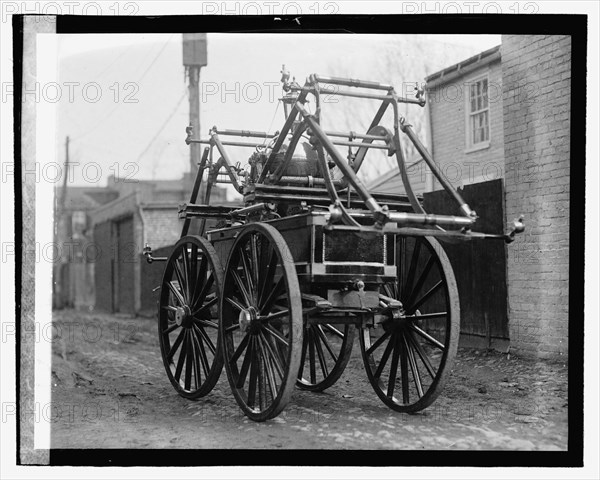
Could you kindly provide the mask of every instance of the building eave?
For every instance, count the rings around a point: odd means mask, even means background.
[[[461,62],[444,69],[426,77],[427,90],[430,90],[450,82],[455,79],[463,76],[484,66],[501,59],[500,45],[494,47],[469,58]]]

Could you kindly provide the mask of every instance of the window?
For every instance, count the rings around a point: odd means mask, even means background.
[[[468,126],[468,134],[468,149],[474,149],[483,148],[489,146],[490,137],[489,118],[488,81],[487,77],[467,84],[468,92]]]

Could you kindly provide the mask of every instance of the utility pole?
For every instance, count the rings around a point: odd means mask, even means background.
[[[206,33],[194,33],[192,34],[183,34],[183,63],[186,68],[189,92],[189,115],[190,125],[193,127],[194,137],[199,138],[201,134],[200,125],[200,97],[199,93],[200,73],[201,68],[207,65],[207,44]],[[190,144],[190,181],[193,182],[197,173],[199,163],[201,156],[201,144]]]
[[[189,117],[190,125],[193,127],[194,137],[199,139],[201,135],[200,126],[199,83],[201,66],[188,66],[189,104]],[[190,171],[192,182],[196,175],[200,158],[200,149],[201,145],[193,142],[190,146]]]
[[[69,164],[69,136],[67,136],[65,143],[65,164],[63,181],[63,185],[61,195],[61,199],[59,215],[59,220],[62,219],[65,210],[66,200],[67,187],[67,183]]]

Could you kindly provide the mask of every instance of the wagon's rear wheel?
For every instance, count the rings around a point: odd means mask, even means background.
[[[222,346],[227,376],[235,398],[246,415],[254,421],[264,421],[277,415],[282,411],[290,399],[298,372],[302,342],[302,305],[297,275],[290,251],[280,233],[270,225],[254,223],[246,226],[237,237],[231,250],[224,276],[220,326]]]
[[[395,307],[394,302],[388,301],[391,306],[387,311],[387,318],[376,328],[363,329],[360,337],[361,351],[369,380],[378,396],[392,409],[403,412],[414,412],[426,408],[437,398],[448,375],[456,354],[458,340],[460,315],[458,293],[455,279],[449,260],[437,241],[429,237],[399,237],[396,244],[398,273],[396,283],[385,285],[381,293],[390,299],[399,300],[403,307]]]
[[[211,244],[204,238],[189,235],[182,238],[178,241],[167,262],[162,282],[159,303],[159,341],[164,365],[169,379],[175,389],[181,396],[192,399],[202,397],[211,391],[219,378],[223,365],[223,360],[218,344],[218,302],[222,280],[222,271],[217,255]]]
[[[334,317],[330,323],[311,323],[309,318],[304,327],[304,336],[297,384],[299,388],[312,391],[322,391],[331,386],[340,378],[350,358],[355,337],[356,327],[351,324],[336,323]]]

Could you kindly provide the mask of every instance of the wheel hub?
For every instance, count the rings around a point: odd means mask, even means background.
[[[241,310],[238,319],[239,326],[241,331],[244,332],[254,324],[256,324],[258,317],[258,313],[254,307],[249,307],[249,308]]]
[[[187,305],[185,306],[180,306],[176,307],[175,316],[175,321],[178,325],[182,326],[186,326],[189,322],[189,318],[191,317],[191,312],[188,306]]]

